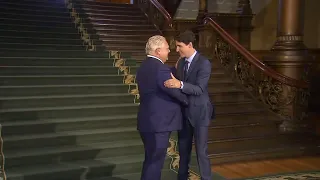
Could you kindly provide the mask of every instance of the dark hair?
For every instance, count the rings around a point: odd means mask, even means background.
[[[196,39],[195,35],[192,31],[188,30],[187,30],[183,32],[178,35],[175,39],[176,41],[181,42],[182,42],[187,45],[191,42],[193,45],[194,47]]]

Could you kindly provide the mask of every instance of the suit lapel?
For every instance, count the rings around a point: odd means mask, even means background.
[[[177,73],[178,77],[176,77],[180,80],[183,80],[183,69],[185,58],[183,58],[179,60],[177,68]]]
[[[199,59],[199,55],[197,52],[193,59],[189,67],[188,72],[185,79],[186,81],[190,75],[194,69],[194,68],[197,63],[198,57]]]

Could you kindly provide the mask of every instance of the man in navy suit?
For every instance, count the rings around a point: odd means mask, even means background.
[[[180,89],[171,89],[164,86],[165,81],[171,78],[171,70],[168,66],[164,64],[168,58],[168,53],[170,52],[168,44],[165,38],[161,36],[152,36],[148,41],[146,45],[146,52],[148,57],[143,62],[137,72],[136,78],[140,96],[140,103],[138,115],[138,121],[137,128],[140,133],[144,145],[145,153],[145,158],[142,171],[141,180],[161,180],[161,172],[169,143],[169,138],[172,131],[180,130],[182,127],[182,119],[183,121],[181,106],[188,106],[188,99],[186,95],[182,93]]]
[[[207,180],[211,179],[211,169],[210,160],[208,157],[207,147],[208,137],[208,127],[214,114],[214,110],[210,101],[207,88],[211,73],[211,64],[208,59],[201,55],[194,49],[195,36],[192,31],[187,31],[180,34],[176,39],[176,49],[179,53],[181,57],[173,71],[172,79],[166,81],[165,86],[169,88],[174,88],[181,89],[184,94],[188,95],[189,102],[189,106],[184,109],[184,125],[182,130],[178,132],[178,141],[180,158],[178,180],[187,180],[192,147],[193,136],[194,138],[196,151],[199,169],[202,180]]]

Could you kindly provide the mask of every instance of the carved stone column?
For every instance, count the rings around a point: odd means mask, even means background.
[[[198,14],[197,21],[198,24],[202,24],[202,21],[205,16],[208,12],[207,6],[208,0],[199,0],[199,10]]]
[[[239,14],[243,14],[250,15],[252,14],[251,4],[250,6],[250,0],[239,0],[238,3],[237,10],[235,11]]]
[[[214,58],[214,45],[216,42],[216,34],[211,27],[207,26],[199,26],[198,31],[198,37],[197,39],[198,43],[197,47],[199,51],[203,54],[204,54],[209,58]]]
[[[306,71],[308,64],[312,62],[312,58],[308,53],[307,49],[303,42],[304,16],[305,0],[278,0],[278,16],[277,39],[269,54],[263,58],[264,62],[280,73],[292,78],[299,80],[306,80]],[[287,105],[283,104],[285,107],[285,113],[287,117],[281,125],[279,129],[283,132],[295,132],[304,131],[303,129],[307,128],[308,123],[303,121],[302,110],[298,104],[300,102],[292,102]],[[283,92],[285,98],[289,100],[298,95],[293,88],[285,91],[287,92]]]

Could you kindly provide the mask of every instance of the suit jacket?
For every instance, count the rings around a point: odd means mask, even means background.
[[[138,86],[140,97],[140,104],[138,114],[138,120],[137,129],[141,132],[162,132],[180,130],[182,127],[182,121],[183,119],[181,106],[188,106],[188,99],[186,95],[182,93],[180,89],[169,89],[164,86],[164,82],[169,79],[171,79],[171,69],[167,65],[163,64],[160,60],[150,57],[148,57],[141,65],[137,71],[137,75],[136,78]]]
[[[189,67],[186,77],[183,77],[184,70],[185,58],[182,59],[178,62],[177,69],[173,70],[175,77],[180,80],[184,82],[182,92],[188,95],[189,103],[188,107],[184,109],[185,118],[189,120],[192,126],[196,127],[197,126],[209,126],[211,119],[215,118],[215,113],[213,105],[210,100],[208,93],[208,82],[210,78],[211,72],[211,64],[209,60],[205,57],[197,53],[194,57]]]

